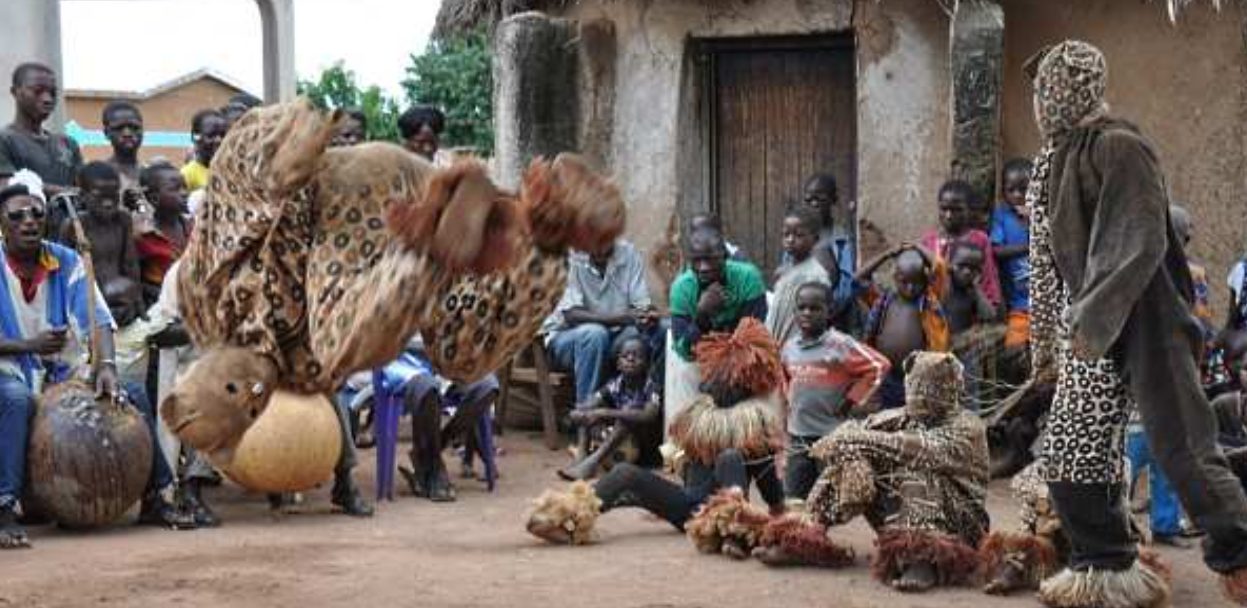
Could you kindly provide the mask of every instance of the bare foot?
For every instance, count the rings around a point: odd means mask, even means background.
[[[924,562],[915,562],[905,566],[900,576],[890,582],[894,589],[904,592],[922,592],[931,589],[937,582],[935,569],[931,564]]]

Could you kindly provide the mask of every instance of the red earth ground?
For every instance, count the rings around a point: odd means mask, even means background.
[[[228,484],[209,493],[226,525],[214,530],[171,532],[123,525],[87,533],[70,532],[47,526],[32,528],[33,550],[0,552],[0,607],[121,606],[236,607],[398,606],[544,608],[548,607],[639,608],[828,607],[961,608],[1040,605],[1029,593],[1006,599],[989,597],[973,589],[944,590],[917,596],[895,594],[869,578],[867,562],[872,536],[865,526],[851,525],[838,534],[858,551],[858,565],[842,571],[803,569],[771,570],[757,563],[697,554],[682,534],[636,510],[612,512],[599,520],[600,542],[586,547],[547,546],[526,535],[522,524],[528,501],[556,481],[553,470],[565,463],[566,453],[545,451],[534,437],[511,431],[499,441],[506,451],[499,461],[503,476],[495,493],[489,495],[477,481],[460,481],[458,503],[436,504],[410,497],[402,487],[398,500],[381,504],[374,519],[358,520],[330,513],[326,487],[309,493],[302,505],[278,520],[269,513],[266,501]],[[1215,577],[1201,566],[1197,549],[1159,551],[1173,567],[1174,607],[1226,607]],[[1012,526],[1016,520],[1005,484],[993,484],[990,505],[994,526]],[[365,450],[358,480],[371,492],[373,452]]]

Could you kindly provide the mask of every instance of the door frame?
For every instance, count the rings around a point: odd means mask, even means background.
[[[705,134],[705,142],[703,158],[704,191],[707,196],[707,210],[717,217],[722,217],[718,189],[719,176],[717,147],[718,137],[718,116],[716,98],[718,92],[717,63],[718,57],[726,53],[786,50],[848,50],[853,53],[856,66],[856,41],[854,33],[850,31],[812,34],[714,38],[695,38],[691,40],[693,63],[698,67],[699,115],[702,119],[701,132]],[[855,153],[851,174],[853,182],[850,192],[844,191],[847,185],[840,185],[841,197],[845,202],[856,197],[857,161]],[[854,129],[854,141],[857,146],[858,135],[856,123]],[[856,98],[857,76],[855,72],[853,83]]]

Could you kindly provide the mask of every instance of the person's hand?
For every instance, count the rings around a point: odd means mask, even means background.
[[[658,321],[659,316],[656,310],[651,307],[646,309],[634,309],[632,313],[635,324],[643,328],[648,328],[653,326]]]
[[[598,414],[596,410],[592,409],[587,410],[583,409],[576,409],[569,414],[569,418],[573,423],[584,426],[591,425],[597,422],[598,418]]]
[[[705,289],[699,299],[697,306],[697,311],[698,315],[706,317],[711,317],[721,309],[725,302],[725,295],[723,287],[720,283],[714,283]]]
[[[104,363],[98,369],[95,380],[96,398],[99,399],[106,397],[110,397],[115,401],[120,401],[124,398],[119,388],[116,369],[112,363]]]
[[[57,329],[52,329],[41,332],[33,338],[28,341],[29,351],[41,356],[49,356],[54,355],[63,350],[67,342],[68,336],[68,332],[67,328],[61,328]]]

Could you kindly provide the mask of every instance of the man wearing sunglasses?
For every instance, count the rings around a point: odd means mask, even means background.
[[[74,366],[85,363],[85,345],[90,331],[88,307],[93,305],[99,343],[95,382],[98,393],[123,399],[118,387],[113,336],[115,324],[101,293],[89,280],[79,257],[74,251],[43,239],[47,214],[40,181],[31,171],[21,170],[0,191],[0,229],[4,237],[0,250],[0,549],[29,547],[29,541],[17,518],[16,509],[22,490],[29,426],[35,412],[35,397],[48,385],[68,380]],[[159,451],[155,451],[139,522],[173,528],[183,526],[184,519],[160,493],[172,483],[172,476]],[[139,404],[150,427],[154,426],[154,417],[149,404]]]

